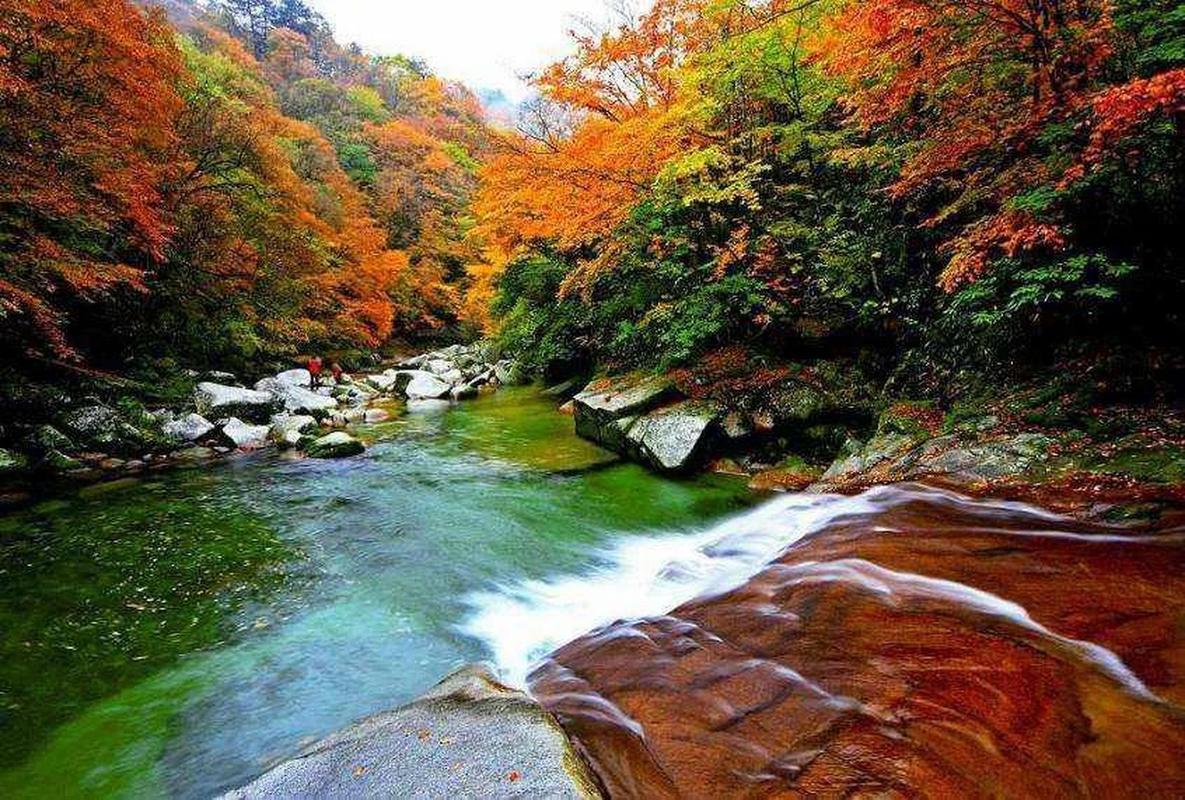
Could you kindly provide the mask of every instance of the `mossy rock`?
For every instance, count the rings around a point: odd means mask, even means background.
[[[327,459],[346,458],[362,454],[366,450],[365,446],[361,441],[346,433],[338,431],[316,439],[307,445],[304,452],[311,458]]]
[[[1106,474],[1128,476],[1144,482],[1163,484],[1176,484],[1185,483],[1185,448],[1175,447],[1149,447],[1136,444],[1090,466],[1093,471]]]
[[[18,473],[28,468],[28,462],[25,456],[19,453],[0,448],[0,476]]]
[[[87,468],[84,464],[76,459],[58,450],[51,450],[42,458],[41,467],[55,472],[64,473],[77,471]]]

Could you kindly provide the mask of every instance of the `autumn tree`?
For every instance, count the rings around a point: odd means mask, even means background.
[[[71,302],[99,300],[122,288],[143,291],[146,274],[163,262],[175,226],[164,197],[187,167],[174,126],[183,105],[177,88],[184,75],[171,33],[158,14],[145,13],[121,0],[3,0],[0,4],[0,241],[0,319],[7,336],[19,336],[20,346],[32,352],[72,357],[76,347],[66,336],[64,310]]]

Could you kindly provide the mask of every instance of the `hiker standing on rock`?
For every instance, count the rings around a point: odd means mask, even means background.
[[[311,388],[316,389],[320,387],[323,364],[322,359],[318,356],[314,356],[309,359],[307,367],[311,377]]]

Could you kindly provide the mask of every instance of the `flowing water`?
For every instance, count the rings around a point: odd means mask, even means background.
[[[375,443],[363,458],[328,463],[261,455],[217,468],[92,489],[0,518],[0,797],[207,797],[245,782],[329,731],[412,698],[462,663],[490,659],[508,681],[529,687],[559,719],[613,797],[906,796],[1185,797],[1185,527],[1173,516],[1147,532],[1085,523],[1016,503],[971,499],[918,485],[877,488],[856,497],[789,495],[758,504],[741,482],[717,476],[670,482],[623,463],[573,436],[570,421],[533,390],[510,390],[455,408],[425,403],[395,422],[362,430]]]
[[[510,390],[449,410],[429,404],[392,423],[364,430],[376,442],[364,457],[338,462],[297,460],[271,455],[240,459],[218,467],[87,490],[0,518],[0,797],[207,797],[245,782],[309,742],[360,717],[406,702],[460,665],[494,659],[521,676],[528,661],[586,630],[583,615],[508,652],[500,635],[482,633],[501,589],[556,574],[595,572],[610,562],[615,549],[664,531],[699,530],[753,502],[742,482],[721,477],[669,482],[613,459],[571,434],[571,422],[533,390]]]

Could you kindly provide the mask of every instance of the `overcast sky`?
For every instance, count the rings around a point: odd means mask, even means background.
[[[341,43],[358,42],[366,51],[377,54],[400,53],[423,59],[441,76],[462,81],[474,89],[501,89],[512,101],[522,100],[528,90],[518,76],[538,69],[570,50],[569,32],[577,19],[606,20],[606,0],[306,0],[331,22]]]

